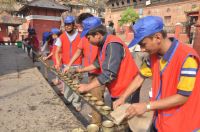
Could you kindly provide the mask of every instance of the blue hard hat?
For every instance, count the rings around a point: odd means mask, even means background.
[[[36,32],[34,28],[29,28],[28,31],[29,34],[32,35],[36,34]]]
[[[50,33],[51,35],[54,34],[59,34],[60,32],[61,31],[57,28],[52,28]]]
[[[164,24],[162,18],[157,16],[148,16],[144,17],[140,19],[132,26],[134,33],[134,37],[130,44],[128,46],[129,48],[135,45],[136,44],[137,44],[146,37],[150,35],[154,34],[162,30],[163,30]]]
[[[81,37],[84,37],[90,30],[95,28],[101,25],[102,23],[100,18],[96,17],[91,17],[84,19],[82,23],[83,27],[83,30],[81,34]]]
[[[67,24],[75,22],[75,17],[73,16],[67,16],[64,21],[65,24]]]
[[[51,32],[44,32],[42,37],[43,45],[45,43],[51,34],[49,33]]]

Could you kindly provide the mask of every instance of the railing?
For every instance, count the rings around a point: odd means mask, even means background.
[[[146,1],[141,1],[139,2],[135,2],[128,4],[121,5],[121,4],[118,6],[111,7],[112,10],[122,9],[128,7],[133,6],[135,8],[139,8],[146,7],[147,5],[146,6]],[[151,6],[155,5],[168,4],[178,2],[187,1],[185,0],[150,0],[151,4],[149,5],[147,6]]]
[[[175,30],[176,26],[165,26],[164,29],[167,33],[175,33]],[[182,29],[180,33],[182,34],[186,34],[187,32],[186,26],[182,26]]]
[[[150,0],[151,2],[151,4],[149,5],[148,6],[155,5],[157,5],[160,4],[158,5],[164,4],[168,4],[177,2],[186,1],[184,0]],[[147,5],[146,6],[146,1],[142,1],[134,4],[134,8],[139,8],[147,6]]]
[[[60,73],[62,72],[58,72],[55,70],[56,69],[52,67],[41,58],[43,57],[40,57],[38,58],[41,63],[49,70],[53,73],[61,80],[76,94],[86,103],[90,106],[96,111],[103,117],[106,119],[113,121],[113,119],[110,114],[111,110],[107,111],[103,110],[102,107],[105,106],[106,106],[104,102],[104,105],[99,107],[98,105],[95,105],[95,102],[99,101],[97,99],[94,103],[94,101],[92,101],[92,97],[94,97],[90,94],[90,96],[88,96],[89,93],[81,94],[77,91],[78,85],[78,83],[74,83],[73,80],[73,78],[77,78],[78,76],[78,78],[82,75],[79,73],[70,73],[70,72],[66,74]],[[118,125],[116,125],[114,126],[115,132],[123,132],[128,128],[127,123],[124,124]]]
[[[0,41],[0,45],[17,45],[17,42],[7,41]]]

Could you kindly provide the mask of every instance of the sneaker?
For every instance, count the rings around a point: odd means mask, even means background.
[[[75,107],[75,110],[78,112],[82,111],[81,110],[81,106],[77,106],[79,107]]]
[[[89,118],[92,118],[92,114],[90,112],[88,115]]]

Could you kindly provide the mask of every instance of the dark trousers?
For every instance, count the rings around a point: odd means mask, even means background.
[[[153,123],[150,131],[151,132],[158,132]]]

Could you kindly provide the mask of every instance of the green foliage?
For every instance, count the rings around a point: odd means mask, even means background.
[[[137,12],[135,12],[132,8],[128,8],[122,13],[121,18],[119,21],[120,26],[122,26],[124,24],[128,23],[132,23],[136,21],[138,18],[139,20],[139,16]]]

